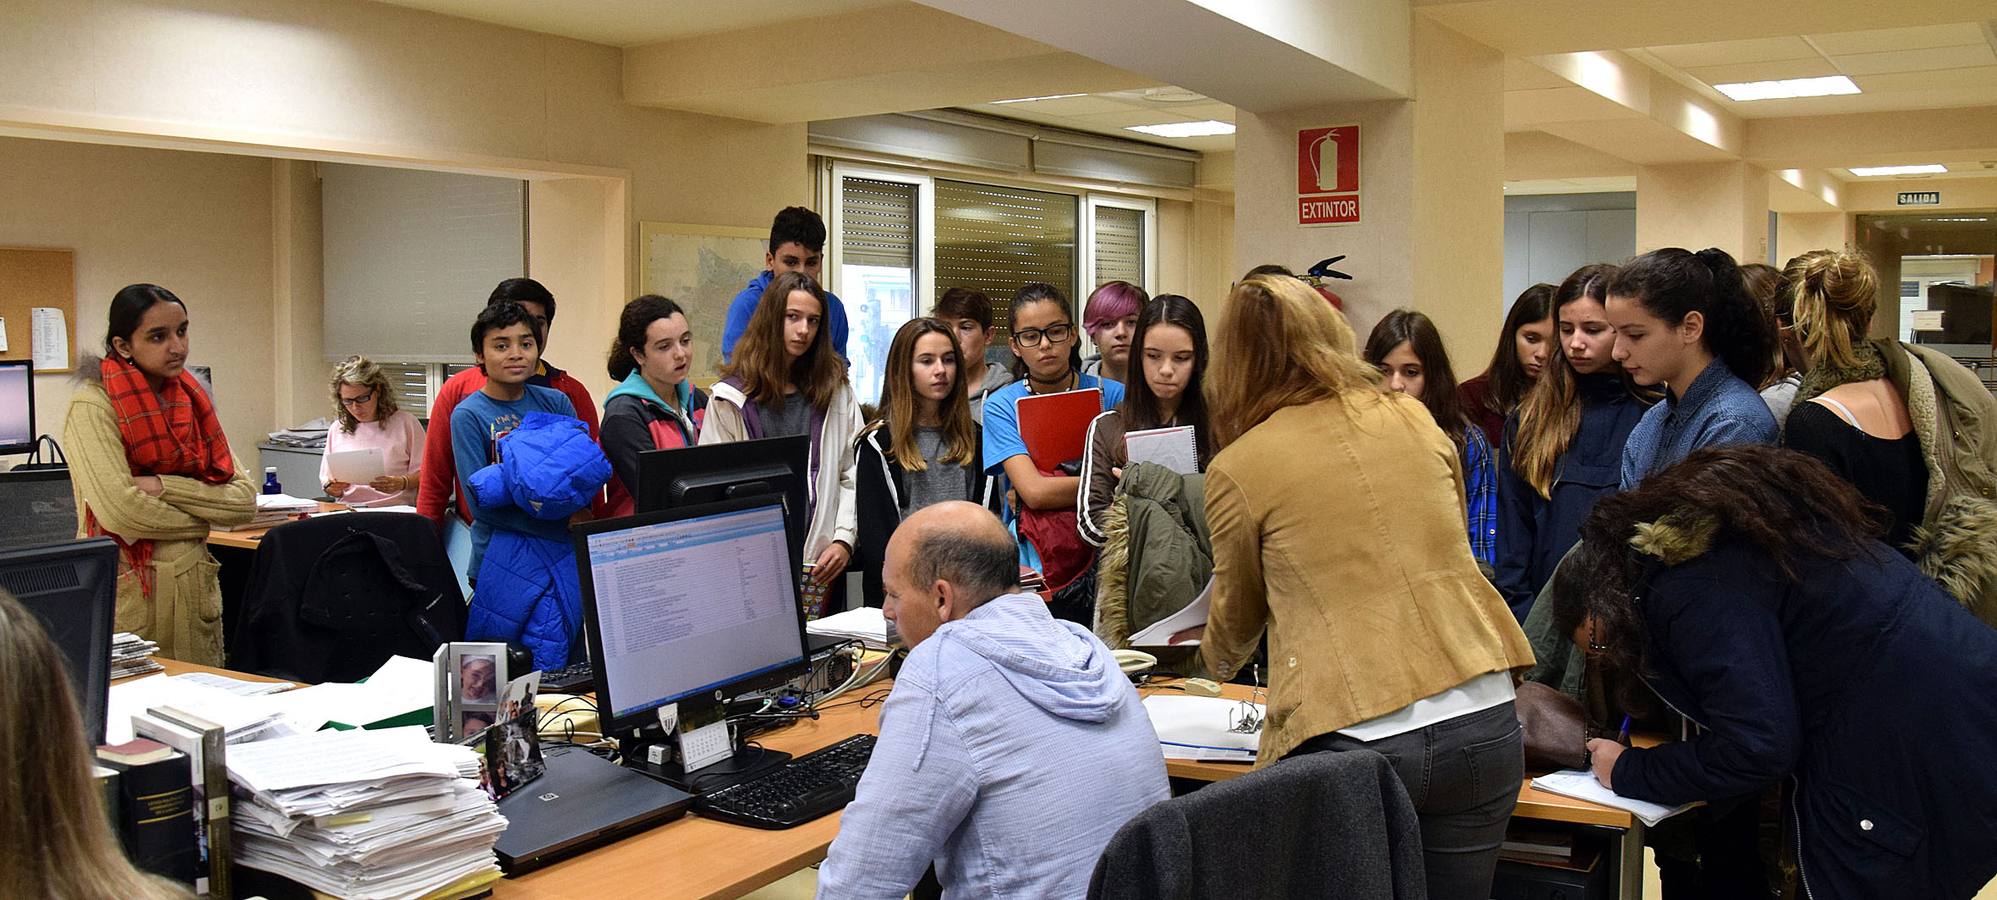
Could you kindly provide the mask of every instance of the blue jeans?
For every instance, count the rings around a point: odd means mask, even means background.
[[[1294,753],[1368,749],[1386,756],[1405,788],[1419,817],[1428,895],[1432,900],[1488,900],[1500,850],[1524,775],[1523,736],[1511,701],[1498,706],[1454,718],[1431,726],[1366,743],[1334,732],[1308,739]]]

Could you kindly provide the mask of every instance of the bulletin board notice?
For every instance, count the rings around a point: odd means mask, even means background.
[[[0,332],[0,360],[35,359],[37,374],[70,371],[75,364],[74,335],[76,331],[75,300],[75,251],[64,249],[28,248],[0,248]],[[61,346],[35,346],[38,333],[45,338],[58,334]],[[60,359],[60,366],[46,366],[42,363]],[[61,329],[52,328],[59,317]]]

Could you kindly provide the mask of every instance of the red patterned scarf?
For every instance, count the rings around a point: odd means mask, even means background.
[[[223,484],[236,475],[233,457],[209,396],[201,389],[193,377],[184,371],[156,394],[142,372],[133,363],[113,357],[100,361],[102,381],[117,420],[132,475],[175,475],[195,478],[210,484]],[[90,535],[109,535],[120,547],[127,563],[138,576],[145,597],[153,594],[152,540],[131,540],[106,532],[90,513],[85,520]]]

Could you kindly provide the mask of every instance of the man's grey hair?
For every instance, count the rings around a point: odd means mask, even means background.
[[[1001,531],[1002,540],[992,535],[948,529],[926,529],[911,541],[908,571],[911,583],[926,587],[939,580],[952,583],[974,608],[1016,588],[1019,581],[1018,549],[1015,543]]]

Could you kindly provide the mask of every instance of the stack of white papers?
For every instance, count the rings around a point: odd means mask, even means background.
[[[1654,803],[1623,797],[1600,784],[1592,773],[1584,770],[1564,770],[1532,778],[1532,785],[1538,789],[1626,811],[1643,821],[1646,826],[1654,826],[1664,819],[1677,815],[1700,804],[1692,803],[1674,808]]]
[[[113,635],[110,677],[114,679],[162,671],[164,667],[152,658],[158,649],[158,644],[132,633],[120,632]]]
[[[260,742],[231,751],[229,773],[241,799],[236,808],[236,861],[338,897],[380,900],[420,897],[474,875],[498,871],[492,847],[508,823],[476,783],[480,762],[476,750],[458,745],[432,743],[423,728],[414,726],[376,731],[328,731]]]
[[[434,663],[393,655],[363,683],[325,683],[287,691],[273,703],[301,731],[316,730],[330,722],[357,727],[433,707],[435,698]]]
[[[1260,730],[1244,733],[1231,730],[1247,707],[1254,706],[1257,722],[1267,713],[1261,705],[1220,698],[1165,694],[1155,694],[1145,698],[1143,703],[1161,743],[1165,758],[1191,760],[1253,762],[1259,749]]]
[[[869,649],[884,650],[888,648],[887,625],[882,609],[877,607],[861,607],[806,622],[806,629],[809,634],[859,640]]]
[[[176,680],[215,688],[239,696],[258,696],[279,693],[294,688],[296,684],[289,682],[261,682],[244,680],[207,672],[191,672],[172,676]]]
[[[229,745],[317,730],[324,722],[304,724],[291,721],[277,702],[281,695],[243,696],[225,689],[176,677],[154,675],[110,686],[107,698],[106,742],[116,744],[132,739],[131,717],[156,707],[172,707],[223,726]]]

